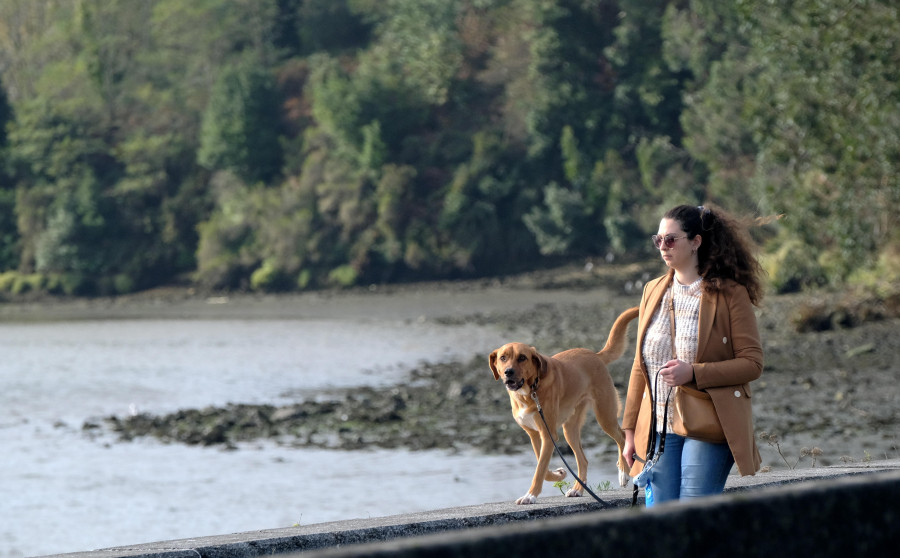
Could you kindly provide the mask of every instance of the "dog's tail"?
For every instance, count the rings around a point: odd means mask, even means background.
[[[626,339],[627,327],[630,322],[638,316],[639,312],[639,307],[633,307],[623,312],[615,321],[611,329],[605,346],[598,354],[603,360],[607,364],[619,358],[623,355],[626,345]]]

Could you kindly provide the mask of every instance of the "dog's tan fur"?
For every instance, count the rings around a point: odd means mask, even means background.
[[[516,501],[517,505],[534,503],[541,492],[544,481],[556,482],[566,478],[566,469],[548,470],[561,423],[565,438],[575,455],[578,477],[586,482],[587,462],[581,443],[581,430],[585,421],[588,405],[592,405],[598,424],[618,444],[618,464],[620,485],[624,486],[629,482],[622,454],[625,438],[618,421],[620,398],[606,365],[622,356],[626,345],[626,334],[628,323],[638,316],[638,307],[624,311],[617,319],[610,332],[605,346],[599,353],[580,348],[567,350],[550,357],[542,355],[533,347],[520,343],[509,343],[493,351],[489,357],[490,367],[496,380],[502,379],[507,387],[514,418],[529,436],[537,460],[537,464],[531,485],[527,493]],[[552,437],[548,434],[531,393],[537,380],[536,392]],[[567,492],[567,496],[582,496],[583,486],[578,482]]]

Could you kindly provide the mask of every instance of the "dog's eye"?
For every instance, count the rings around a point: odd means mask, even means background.
[[[528,359],[527,358],[525,355],[519,355],[517,360],[519,361],[517,362],[522,362]]]
[[[507,360],[507,356],[505,355],[501,355],[499,359],[501,362],[505,362]]]

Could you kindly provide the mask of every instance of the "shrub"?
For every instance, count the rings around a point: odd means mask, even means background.
[[[44,276],[41,274],[29,274],[25,275],[21,274],[16,274],[13,280],[10,290],[11,294],[18,295],[30,292],[38,292],[42,290],[44,286]]]
[[[18,273],[14,271],[9,271],[0,273],[0,292],[11,292],[14,283],[18,275]]]
[[[824,271],[815,256],[815,252],[798,240],[785,240],[774,253],[762,256],[762,264],[767,271],[774,287],[778,293],[795,292],[807,287],[820,286],[826,283]]]
[[[349,287],[354,285],[358,279],[358,271],[349,265],[343,265],[332,270],[328,275],[328,280],[330,284],[342,287]]]
[[[310,270],[304,269],[299,273],[297,281],[297,286],[301,289],[305,289],[310,286],[312,278],[312,274]]]
[[[58,276],[58,280],[59,288],[63,294],[71,296],[83,295],[87,294],[91,291],[92,285],[87,276],[79,273],[63,273]]]
[[[282,291],[290,288],[290,281],[284,272],[274,263],[270,261],[266,261],[260,267],[253,271],[250,277],[250,287],[256,291],[269,292]]]
[[[123,273],[112,276],[112,287],[115,294],[124,294],[132,292],[135,290],[135,280],[130,275]]]

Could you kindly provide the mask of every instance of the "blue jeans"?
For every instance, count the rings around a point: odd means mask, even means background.
[[[728,443],[716,444],[683,437],[669,432],[666,436],[664,451],[653,468],[650,482],[652,486],[654,504],[666,501],[691,499],[722,493],[728,476],[734,462]],[[659,436],[656,437],[657,453],[659,448]]]

